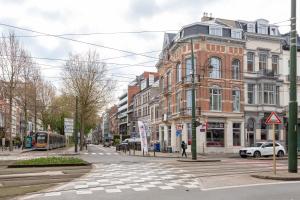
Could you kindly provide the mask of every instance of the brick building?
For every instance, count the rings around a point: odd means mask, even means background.
[[[108,112],[109,112],[109,132],[113,135],[118,135],[119,133],[118,119],[117,117],[118,111],[118,109],[117,105],[115,105],[111,107]]]
[[[138,121],[142,121],[146,127],[148,139],[153,138],[151,137],[152,129],[156,127],[152,127],[150,115],[150,104],[151,97],[156,96],[159,92],[159,86],[158,82],[159,74],[154,72],[145,72],[139,77],[140,87],[140,92],[136,93],[134,97],[134,112],[135,120],[133,121],[134,125],[134,130],[131,131],[137,133],[134,135],[138,135],[137,124]]]
[[[160,124],[159,133],[162,149],[172,148],[173,152],[179,150],[181,141],[184,140],[188,145],[188,151],[190,151],[192,134],[191,123],[192,92],[191,75],[192,68],[191,59],[191,46],[189,43],[192,38],[193,43],[195,70],[195,77],[196,93],[195,97],[196,107],[196,116],[197,120],[206,125],[207,129],[196,128],[197,140],[197,152],[235,152],[242,146],[244,146],[244,95],[243,70],[245,42],[242,31],[234,21],[226,20],[225,22],[217,19],[208,19],[205,16],[201,22],[185,26],[176,34],[165,34],[162,52],[160,56],[160,61],[156,64],[160,77],[160,102],[162,118],[163,123]],[[176,137],[176,126],[181,124],[183,128],[182,134]]]

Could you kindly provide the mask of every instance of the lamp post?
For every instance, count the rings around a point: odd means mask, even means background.
[[[193,160],[197,160],[197,154],[196,137],[196,128],[195,111],[195,75],[194,60],[193,43],[192,37],[190,41],[191,49],[191,55],[192,73],[192,144],[191,148],[192,154],[192,158]]]
[[[191,45],[191,58],[192,72],[191,76],[192,88],[192,119],[191,123],[192,129],[192,142],[191,146],[192,156],[192,160],[197,160],[197,146],[196,141],[197,143],[196,136],[196,119],[195,98],[195,70],[194,55],[193,44],[193,40],[191,37],[189,42],[176,42],[179,43],[187,43]]]
[[[297,71],[297,49],[296,45],[297,41],[296,22],[296,0],[291,0],[291,22],[290,45],[290,75],[291,79],[290,84],[290,92],[289,113],[288,136],[288,172],[293,173],[297,173],[298,169],[298,165],[297,160],[298,162],[297,153],[297,117],[298,113],[297,94],[297,85],[296,81]]]

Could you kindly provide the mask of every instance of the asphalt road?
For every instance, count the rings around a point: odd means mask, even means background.
[[[119,199],[126,200],[132,200],[136,199],[151,200],[203,199],[207,200],[212,199],[232,200],[251,199],[293,200],[300,199],[300,182],[285,182],[256,179],[249,176],[250,173],[261,171],[267,171],[272,169],[272,161],[266,161],[239,159],[225,159],[221,162],[217,163],[184,163],[178,162],[174,159],[130,156],[117,153],[114,148],[104,148],[100,146],[90,145],[87,152],[81,155],[82,158],[93,163],[93,170],[86,175],[73,181],[45,191],[25,196],[18,199],[44,199],[48,200],[83,199],[89,200],[92,199],[115,200]],[[287,170],[287,165],[286,161],[279,161],[277,166],[278,170]]]

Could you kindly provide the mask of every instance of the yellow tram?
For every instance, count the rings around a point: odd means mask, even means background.
[[[35,149],[40,149],[47,150],[63,147],[65,146],[66,139],[65,141],[65,136],[63,135],[58,134],[45,131],[40,131],[35,134],[35,141],[36,141],[35,145]]]

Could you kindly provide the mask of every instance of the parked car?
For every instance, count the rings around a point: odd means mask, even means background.
[[[240,149],[239,153],[242,158],[249,157],[254,157],[269,156],[273,156],[273,142],[258,142],[253,146],[255,147],[248,147]],[[275,152],[276,156],[281,157],[283,157],[286,153],[286,152],[283,146],[279,143],[275,142]]]

